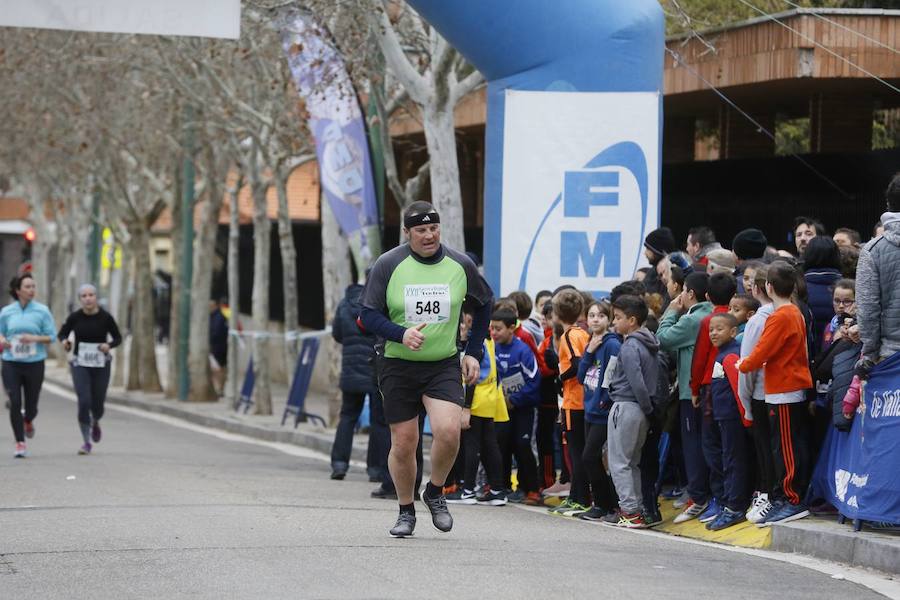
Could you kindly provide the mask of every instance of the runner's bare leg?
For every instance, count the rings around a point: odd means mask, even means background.
[[[394,483],[400,506],[413,503],[415,482],[417,471],[416,454],[419,432],[418,417],[406,421],[390,425],[391,437],[391,447],[388,459],[389,470]]]
[[[433,438],[430,456],[432,469],[430,482],[435,486],[442,487],[456,459],[459,447],[460,435],[460,421],[462,413],[462,407],[454,403],[423,396],[423,400],[430,422]],[[413,478],[415,475],[415,469],[413,469]],[[415,460],[412,464],[415,468]]]

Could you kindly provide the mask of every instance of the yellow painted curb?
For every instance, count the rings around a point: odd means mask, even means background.
[[[753,524],[745,521],[741,523],[719,531],[711,531],[706,529],[706,524],[694,519],[677,525],[672,521],[681,511],[672,507],[673,501],[661,500],[661,513],[664,520],[663,524],[652,528],[655,530],[690,538],[748,548],[768,548],[771,544],[771,528],[760,528]]]

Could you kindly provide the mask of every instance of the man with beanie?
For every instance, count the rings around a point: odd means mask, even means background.
[[[678,249],[672,232],[667,226],[651,231],[646,237],[644,243],[644,254],[653,268],[648,272],[643,282],[647,293],[659,293],[664,300],[668,301],[668,296],[665,284],[660,279],[656,270],[657,264],[670,253]]]
[[[739,294],[750,293],[751,291],[745,290],[743,284],[743,275],[747,262],[755,260],[762,260],[765,254],[768,242],[763,232],[758,229],[750,228],[741,231],[735,237],[732,243],[732,250],[737,260],[737,285]]]

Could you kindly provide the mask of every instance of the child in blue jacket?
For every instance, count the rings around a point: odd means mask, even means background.
[[[607,426],[609,411],[612,404],[609,398],[608,384],[610,375],[614,370],[621,345],[620,336],[608,330],[612,319],[612,307],[606,300],[594,302],[588,306],[587,321],[592,336],[580,363],[577,378],[584,386],[584,398],[586,433],[586,441],[582,459],[588,474],[593,503],[592,508],[579,516],[585,520],[598,521],[608,514],[615,513],[617,506],[617,497],[611,478],[602,464],[602,450],[607,438]]]
[[[535,355],[527,345],[515,335],[517,315],[510,310],[500,309],[491,316],[491,334],[495,344],[498,377],[509,409],[510,431],[501,444],[501,453],[505,459],[514,454],[518,468],[518,489],[511,501],[538,503],[537,463],[532,450],[532,439],[534,428],[536,409],[540,401],[540,374]]]

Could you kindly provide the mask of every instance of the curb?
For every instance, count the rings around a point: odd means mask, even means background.
[[[792,523],[771,526],[771,543],[769,549],[782,552],[802,554],[830,561],[873,570],[895,576],[900,575],[900,537],[869,531],[864,533],[852,531],[849,524],[840,529],[835,528],[834,524],[817,519],[805,519]]]
[[[322,433],[292,429],[277,430],[242,422],[222,416],[203,415],[181,408],[178,401],[151,401],[134,398],[118,392],[112,392],[107,394],[107,402],[138,409],[149,412],[178,418],[195,424],[265,441],[296,445],[330,455],[335,433]],[[351,451],[351,460],[366,463],[367,451],[365,446],[354,444]],[[72,382],[48,375],[45,380],[73,392]]]

